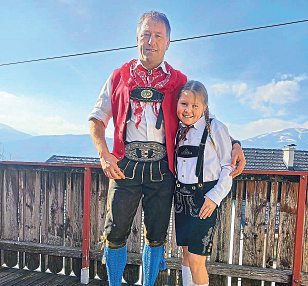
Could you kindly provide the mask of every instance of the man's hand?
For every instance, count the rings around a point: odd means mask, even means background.
[[[106,127],[103,122],[97,119],[93,118],[89,121],[89,123],[90,135],[95,146],[99,154],[101,165],[104,172],[107,177],[111,179],[124,179],[125,177],[118,166],[117,165],[118,160],[114,155],[109,152],[105,138],[105,131]]]
[[[100,156],[100,160],[103,171],[108,178],[111,179],[125,179],[125,175],[123,174],[121,170],[118,166],[117,163],[119,161],[113,154],[109,153],[108,153],[103,156],[104,157]]]
[[[242,173],[246,164],[245,156],[241,147],[238,143],[237,143],[233,145],[232,150],[232,159],[231,166],[234,170],[230,173],[230,177],[231,176],[234,178]]]
[[[217,206],[215,202],[212,201],[212,200],[205,196],[205,200],[201,209],[199,213],[199,218],[202,219],[206,219],[206,218],[211,216],[216,207]]]

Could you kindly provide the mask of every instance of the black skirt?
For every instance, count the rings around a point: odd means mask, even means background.
[[[175,217],[176,237],[177,245],[182,246],[188,246],[188,252],[196,254],[206,256],[210,255],[212,251],[213,237],[218,215],[218,208],[215,209],[211,216],[205,219],[199,219],[199,213],[205,199],[203,196],[217,184],[217,179],[216,181],[206,182],[200,186],[197,184],[184,184],[177,182],[175,190],[175,196],[174,200],[175,210]]]

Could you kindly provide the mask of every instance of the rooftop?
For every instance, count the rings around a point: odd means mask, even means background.
[[[295,171],[308,171],[308,151],[295,150],[294,157],[294,165],[292,169],[288,169],[283,160],[283,150],[279,149],[270,149],[248,148],[243,148],[245,155],[247,163],[246,162],[245,170],[271,170],[284,171],[288,170]]]
[[[292,169],[286,167],[283,161],[283,150],[279,149],[272,149],[250,148],[243,148],[247,162],[244,170],[265,170],[288,171],[286,170],[295,171],[308,171],[308,151],[295,150],[294,161],[294,165]],[[72,164],[100,164],[100,158],[86,157],[60,156],[54,155],[45,162],[51,163]]]

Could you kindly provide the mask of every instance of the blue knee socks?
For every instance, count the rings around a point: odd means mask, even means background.
[[[163,245],[156,247],[152,247],[147,244],[146,244],[143,251],[143,286],[153,286],[160,270],[165,270],[166,268],[166,263],[164,257],[164,247]]]
[[[106,264],[107,272],[108,276],[109,286],[121,286],[122,278],[127,259],[127,246],[124,246],[124,247],[116,249],[112,249],[107,247],[104,248],[104,255],[106,260]]]

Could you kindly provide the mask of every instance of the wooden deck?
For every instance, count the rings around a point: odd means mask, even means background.
[[[59,286],[61,285],[66,286],[70,286],[85,285],[81,284],[79,278],[71,276],[60,275],[56,274],[39,272],[20,269],[2,267],[4,268],[0,268],[0,285],[7,286],[41,286],[45,285],[52,286]],[[107,286],[106,282],[101,281],[92,279],[88,285],[90,286],[99,285],[105,285]],[[127,285],[126,283],[122,285]]]
[[[101,244],[106,214],[108,182],[100,167],[80,165],[61,166],[44,163],[36,163],[0,162],[0,285],[82,285],[77,277],[80,275],[82,266],[89,264],[90,285],[107,285],[106,267],[101,264]],[[308,285],[308,203],[307,173],[266,171],[252,171],[244,174],[234,180],[232,190],[221,204],[219,215],[214,237],[212,254],[208,266],[211,286],[228,285],[229,277],[232,277],[232,285],[237,285],[240,279],[243,286],[268,286],[273,282],[286,285],[298,286],[301,279],[303,285]],[[128,263],[123,276],[124,285],[133,285],[139,282],[142,252],[144,241],[142,209],[140,205],[133,223],[132,230],[128,242]],[[172,212],[166,246],[166,256],[168,271],[161,271],[155,286],[181,286],[181,254],[175,241],[174,213]],[[40,269],[42,273],[34,270]]]

